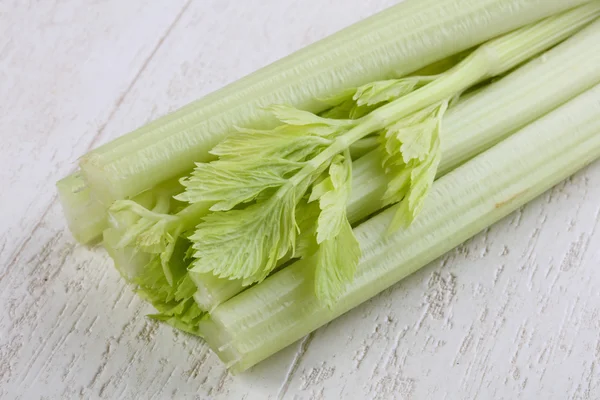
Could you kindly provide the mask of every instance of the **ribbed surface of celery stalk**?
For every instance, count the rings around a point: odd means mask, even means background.
[[[385,289],[492,224],[599,157],[600,151],[600,85],[598,85],[436,181],[419,218],[408,229],[386,236],[386,229],[395,209],[387,210],[355,229],[363,255],[354,280],[338,303],[331,309],[321,306],[313,293],[313,270],[310,259],[298,262],[216,308],[209,319],[202,323],[208,341],[235,371],[244,370]]]
[[[600,20],[565,42],[525,65],[504,78],[490,85],[448,111],[443,122],[443,156],[438,175],[443,175],[467,160],[497,143],[522,127],[575,97],[600,82],[600,28]],[[381,169],[378,151],[373,151],[353,163],[353,188],[348,207],[348,215],[352,224],[360,221],[383,207],[381,200],[389,179]],[[243,290],[242,281],[219,279],[207,274],[193,274],[199,289],[197,297],[200,307],[209,310]]]
[[[505,32],[563,10],[589,2],[585,0],[439,0],[407,0],[384,12],[355,25],[267,67],[174,113],[93,151],[82,159],[81,168],[93,190],[108,200],[130,197],[191,168],[194,161],[205,161],[209,158],[208,150],[224,137],[235,125],[261,127],[274,123],[261,107],[279,103],[284,103],[315,112],[321,111],[326,105],[316,99],[326,97],[342,89],[394,76],[400,76]]]

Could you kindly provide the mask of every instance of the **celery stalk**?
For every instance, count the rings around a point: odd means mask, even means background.
[[[443,175],[482,151],[487,149],[519,129],[592,87],[600,81],[600,25],[600,20],[566,41],[498,81],[486,87],[448,111],[443,121],[442,159],[437,176]],[[389,180],[381,168],[378,151],[373,151],[353,163],[353,185],[347,211],[349,219],[353,225],[384,207],[381,199]],[[201,308],[209,311],[244,289],[242,280],[219,279],[210,274],[197,273],[190,271],[190,275],[198,286],[196,298]]]
[[[386,228],[395,211],[393,207],[356,228],[363,255],[355,278],[337,303],[330,308],[322,306],[314,294],[314,272],[311,259],[302,260],[268,278],[259,285],[249,289],[216,308],[207,319],[200,323],[200,329],[208,342],[235,373],[246,369],[368,299],[412,273],[547,190],[600,156],[600,84],[545,116],[436,181],[423,209],[422,216],[409,227],[390,236],[386,236]]]
[[[83,244],[89,244],[99,239],[102,231],[108,226],[106,208],[98,201],[93,197],[89,188],[86,184],[82,176],[80,170],[56,182],[59,198],[69,229],[77,241]]]
[[[321,112],[327,105],[318,100],[345,88],[391,77],[399,77],[496,36],[555,13],[589,2],[588,0],[529,0],[408,0],[381,13],[302,50],[267,67],[196,102],[91,152],[81,159],[80,165],[86,179],[95,194],[105,200],[129,198],[193,167],[193,163],[210,159],[208,150],[221,140],[234,126],[259,127],[271,127],[275,122],[263,108],[280,102],[315,112]]]

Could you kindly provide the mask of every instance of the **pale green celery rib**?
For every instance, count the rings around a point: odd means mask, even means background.
[[[383,79],[401,76],[499,35],[548,16],[588,2],[582,0],[407,0],[379,14],[369,18],[266,67],[198,101],[93,151],[81,159],[80,166],[93,191],[110,200],[127,198],[150,188],[193,167],[193,163],[210,159],[208,151],[236,126],[253,127],[269,127],[276,123],[263,107],[283,103],[314,112],[321,112],[327,105],[316,99],[325,98],[344,89]]]
[[[60,202],[69,228],[72,234],[77,241],[83,244],[90,244],[99,240],[103,231],[108,225],[106,207],[93,197],[89,188],[86,184],[82,176],[80,171],[78,171],[62,179],[56,183]]]
[[[600,84],[525,128],[436,181],[419,218],[409,227],[390,236],[385,233],[395,211],[394,207],[369,220],[354,230],[361,246],[362,256],[355,278],[339,301],[330,309],[321,305],[315,295],[312,259],[302,260],[268,278],[259,285],[245,291],[213,310],[209,319],[201,323],[201,329],[209,343],[219,343],[218,353],[234,372],[243,371],[384,290],[510,213],[593,161],[600,156]],[[219,342],[215,335],[226,339]]]
[[[498,81],[491,84],[449,110],[443,120],[442,161],[438,170],[438,178],[469,159],[504,139],[519,129],[589,89],[600,81],[600,22],[596,22],[576,35]],[[389,179],[382,171],[378,151],[373,151],[353,163],[353,187],[347,210],[349,220],[353,225],[383,208],[382,198]],[[245,289],[240,280],[219,279],[210,274],[189,273],[199,288],[196,298],[200,307],[208,311]]]

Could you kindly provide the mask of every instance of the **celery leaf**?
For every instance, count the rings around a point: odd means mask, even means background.
[[[302,200],[298,205],[296,211],[296,216],[299,233],[296,242],[295,251],[293,255],[294,258],[306,258],[313,255],[318,249],[318,245],[316,239],[317,220],[320,213],[320,209],[317,202],[309,202]]]
[[[430,76],[411,76],[398,79],[381,80],[369,83],[358,87],[345,90],[336,95],[322,100],[333,107],[321,114],[323,117],[335,119],[337,118],[346,119],[358,119],[368,114],[384,104],[395,100],[406,95],[436,79],[437,75]]]
[[[290,175],[302,167],[303,163],[283,159],[267,158],[259,160],[220,160],[208,163],[198,163],[191,176],[181,181],[186,190],[179,195],[174,197],[178,200],[192,203],[207,201],[216,203],[209,209],[213,211],[229,211],[237,205],[253,201],[264,191],[271,188],[278,188],[285,184]]]
[[[177,217],[167,214],[170,207],[170,199],[164,196],[159,198],[154,208],[150,211],[132,200],[124,200],[116,201],[110,208],[111,213],[124,212],[129,212],[137,215],[140,218],[133,224],[124,229],[121,235],[121,238],[115,247],[121,249],[133,245],[138,249],[150,254],[159,256],[160,263],[164,275],[169,285],[173,285],[174,281],[173,274],[169,265],[178,238],[181,232],[177,227],[173,233],[169,232],[169,222],[177,221]]]
[[[234,279],[247,279],[252,277],[259,281],[265,278],[268,273],[276,267],[278,261],[294,248],[297,232],[295,209],[298,201],[294,190],[287,188],[281,196],[273,196],[267,201],[250,205],[246,208],[212,213],[204,218],[190,238],[194,242],[195,258],[191,271],[205,273],[211,272],[218,277]]]
[[[272,106],[271,111],[285,124],[272,130],[250,130],[240,129],[238,134],[226,139],[214,148],[212,153],[218,155],[219,159],[207,164],[198,164],[191,177],[181,180],[187,190],[175,198],[193,203],[197,201],[214,201],[213,212],[205,217],[190,237],[195,251],[192,271],[200,273],[210,272],[219,277],[233,279],[241,279],[248,283],[261,281],[274,269],[282,258],[294,255],[299,228],[295,213],[308,189],[330,164],[332,158],[323,157],[317,162],[313,161],[320,153],[334,142],[336,138],[356,125],[355,121],[322,118],[310,113],[285,106]],[[301,251],[311,253],[311,240],[303,240]]]
[[[319,200],[319,205],[321,209],[317,224],[317,243],[321,244],[324,240],[334,237],[340,230],[343,222],[346,217],[346,206],[350,193],[352,175],[351,172],[352,165],[349,155],[345,156],[338,155],[334,159],[329,168],[329,176],[314,187],[309,201]]]
[[[165,276],[160,258],[156,256],[152,258],[145,267],[141,269],[130,281],[137,286],[136,293],[144,300],[153,305],[157,312],[148,316],[154,319],[165,322],[174,327],[199,336],[198,323],[205,313],[197,305],[193,297],[197,289],[195,285],[187,273],[187,265],[183,262],[186,244],[182,242],[177,249],[177,256],[169,263],[174,283],[169,282]]]
[[[284,158],[294,161],[302,160],[320,148],[328,145],[332,142],[328,137],[336,133],[338,128],[329,126],[320,125],[302,126],[283,125],[271,130],[260,130],[237,128],[238,132],[226,138],[211,150],[211,154],[218,156],[220,160],[232,160],[268,158]]]
[[[358,106],[372,106],[383,103],[392,101],[413,92],[414,90],[435,79],[435,76],[428,77],[414,76],[404,78],[379,81],[366,84],[358,88],[353,98]]]
[[[274,105],[268,108],[273,113],[277,119],[286,124],[295,126],[318,125],[346,127],[354,125],[352,121],[341,119],[330,119],[321,117],[309,112],[292,107],[283,105]]]
[[[416,217],[421,209],[434,181],[441,158],[441,147],[440,142],[442,118],[449,105],[450,99],[426,108],[400,120],[386,129],[383,139],[383,150],[385,154],[383,165],[387,173],[391,178],[383,198],[385,204],[401,203],[398,207],[390,227],[391,231],[410,224]]]
[[[329,168],[329,176],[318,184],[314,186],[309,201],[314,201],[318,199],[321,212],[317,220],[316,241],[319,245],[316,256],[317,263],[315,274],[315,291],[320,300],[330,307],[342,293],[347,283],[353,279],[360,255],[360,249],[359,244],[354,235],[346,214],[347,201],[350,195],[352,176],[352,161],[347,150],[344,156],[339,155],[335,157]]]
[[[336,236],[324,240],[320,245],[316,255],[315,286],[315,292],[319,300],[330,308],[339,298],[344,292],[347,284],[353,280],[360,256],[360,248],[347,219],[344,219],[339,231]]]

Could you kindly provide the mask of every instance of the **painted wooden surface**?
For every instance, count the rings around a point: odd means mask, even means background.
[[[78,156],[90,149],[391,4],[395,0],[236,0],[23,1],[7,0],[0,5],[0,266],[0,398],[184,399],[335,399],[339,398],[376,399],[600,399],[600,163],[593,165],[401,283],[321,329],[241,376],[230,376],[202,342],[144,318],[151,308],[141,303],[121,281],[103,250],[79,247],[65,228],[53,182],[73,170]]]

